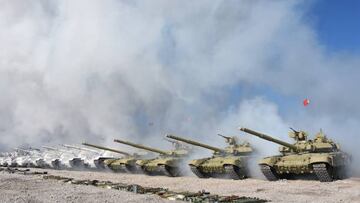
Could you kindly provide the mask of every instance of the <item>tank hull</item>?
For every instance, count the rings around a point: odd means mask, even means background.
[[[70,160],[69,159],[69,163],[71,167],[71,169],[76,170],[81,170],[90,168],[90,166],[86,163],[85,163],[83,159],[79,158],[74,158]]]
[[[328,153],[311,153],[297,154],[283,155],[267,157],[258,162],[265,177],[270,180],[275,180],[281,178],[288,178],[294,175],[303,175],[312,174],[316,176],[320,181],[325,182],[331,181],[335,179],[342,179],[345,174],[343,174],[350,161],[350,157],[346,153],[342,152],[332,152]],[[273,173],[271,174],[275,177],[269,177],[269,173]],[[323,179],[323,175],[326,175],[326,180]],[[325,173],[321,174],[318,173]]]
[[[116,160],[115,158],[107,157],[100,157],[98,158],[93,160],[95,167],[100,170],[104,170],[108,168],[106,162],[107,161],[112,161]]]
[[[180,166],[181,166],[184,161],[182,158],[172,157],[168,157],[166,158],[159,158],[143,160],[139,160],[136,162],[137,168],[143,172],[144,174],[151,175],[165,175],[171,177],[175,177],[180,176],[182,175]]]
[[[133,173],[137,173],[136,163],[137,159],[133,158],[122,158],[120,159],[113,160],[107,161],[105,161],[105,163],[107,162],[107,167],[113,171],[116,172],[122,172]]]
[[[190,161],[189,165],[194,174],[201,178],[212,177],[218,177],[234,179],[243,179],[248,177],[247,167],[248,157],[246,156],[226,156],[222,157],[210,157],[201,159],[197,159]]]

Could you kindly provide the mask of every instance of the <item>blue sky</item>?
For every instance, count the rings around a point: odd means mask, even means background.
[[[345,0],[341,1],[337,0],[315,0],[309,4],[306,3],[306,10],[304,18],[305,23],[313,29],[317,37],[318,42],[325,49],[324,51],[328,53],[347,53],[355,56],[360,54],[360,0]],[[249,91],[253,95],[260,95],[280,106],[279,111],[282,116],[286,116],[295,112],[305,110],[302,105],[302,100],[309,96],[300,93],[297,95],[285,95],[265,85],[260,85]],[[236,100],[244,96],[243,90],[241,90],[242,93],[233,94],[233,99]],[[306,108],[306,110],[312,109],[312,105]],[[313,102],[312,98],[308,98]],[[239,91],[238,89],[233,92]]]
[[[360,53],[360,1],[356,0],[319,0],[314,3],[310,9],[309,23],[313,25],[316,32],[317,32],[319,41],[330,51],[353,52]]]

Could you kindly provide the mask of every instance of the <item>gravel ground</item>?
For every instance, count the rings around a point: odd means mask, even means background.
[[[63,171],[36,169],[36,171],[47,171],[52,175],[57,175],[79,179],[85,179],[108,180],[114,182],[133,184],[138,184],[142,186],[157,187],[162,187],[167,188],[173,191],[187,191],[196,192],[201,190],[205,190],[214,194],[227,195],[233,195],[255,197],[271,200],[273,202],[360,202],[360,178],[353,178],[327,183],[323,183],[311,180],[282,180],[273,182],[257,179],[235,180],[215,179],[211,178],[207,179],[201,179],[194,177],[178,177],[174,178],[159,176],[151,176],[103,172],[73,171]],[[28,176],[2,173],[0,177],[1,184],[0,189],[1,193],[0,197],[0,201],[11,202],[17,198],[33,198],[35,202],[48,200],[81,202],[91,202],[104,201],[112,202],[118,200],[122,200],[126,202],[169,202],[152,195],[141,195],[118,191],[101,189],[89,186],[74,186],[48,180],[42,180],[40,176]],[[13,199],[9,199],[13,194],[17,194]]]
[[[169,201],[161,198],[155,195],[141,195],[128,192],[107,189],[97,188],[92,186],[76,185],[64,183],[54,180],[45,180],[39,175],[32,175],[10,174],[6,172],[0,172],[0,202],[4,202],[9,203],[9,202],[28,203],[51,202],[105,202],[151,202],[162,203],[169,202],[174,203],[174,201]]]

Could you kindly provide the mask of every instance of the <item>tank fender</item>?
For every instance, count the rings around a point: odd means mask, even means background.
[[[143,166],[149,162],[151,160],[137,160],[136,163],[136,165]]]
[[[333,165],[333,160],[327,156],[314,156],[310,158],[310,164],[319,163],[326,163],[330,165]]]
[[[104,160],[104,164],[106,165],[110,165],[111,164],[115,161],[117,160],[115,159],[106,159],[108,160]]]
[[[239,159],[226,159],[222,161],[223,166],[228,165],[232,165],[239,166],[240,168],[241,164],[241,160]]]
[[[126,165],[130,165],[134,163],[135,162],[134,159],[125,159],[121,162]]]
[[[163,159],[165,160],[158,161],[157,165],[159,166],[161,165],[165,165],[169,166],[176,167],[178,160],[170,159]]]
[[[199,159],[191,160],[189,164],[190,166],[194,166],[197,167],[201,165],[203,163],[209,159],[207,158],[202,158],[204,159]]]
[[[268,157],[266,158],[265,158],[259,161],[258,164],[261,165],[267,165],[271,167],[273,167],[276,163],[277,161],[278,163],[279,159],[278,157]]]

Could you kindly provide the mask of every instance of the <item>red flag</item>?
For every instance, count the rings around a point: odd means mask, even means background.
[[[310,104],[310,100],[309,99],[305,99],[303,102],[303,105],[306,106]]]

